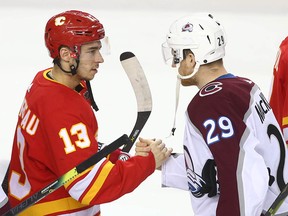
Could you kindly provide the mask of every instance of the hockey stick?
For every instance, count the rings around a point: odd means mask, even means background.
[[[26,199],[5,213],[4,216],[10,216],[18,214],[27,208],[45,197],[71,180],[90,167],[94,165],[102,159],[120,147],[125,143],[129,143],[131,141],[130,140],[126,134],[125,134],[120,137],[95,154],[67,172],[61,176],[56,180]]]
[[[140,133],[142,129],[147,121],[151,113],[152,109],[152,98],[149,86],[144,72],[136,56],[131,52],[125,52],[120,55],[120,60],[123,67],[129,79],[134,91],[136,97],[137,103],[137,118],[133,129],[129,137],[132,142],[126,143],[122,149],[123,152],[129,152]]]
[[[287,183],[281,192],[277,197],[270,207],[269,208],[265,214],[265,216],[274,216],[284,201],[288,195],[288,183]]]

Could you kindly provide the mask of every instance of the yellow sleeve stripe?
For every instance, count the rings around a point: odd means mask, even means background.
[[[23,211],[23,213],[20,213],[19,216],[23,215],[47,215],[59,212],[72,211],[70,210],[76,211],[77,209],[81,209],[85,207],[87,207],[87,205],[82,204],[78,202],[72,198],[71,197],[67,197],[67,198],[60,199],[48,202],[37,204],[34,205],[30,207]]]
[[[87,192],[85,196],[83,198],[81,202],[82,203],[90,204],[90,203],[95,196],[95,194],[96,196],[104,183],[106,179],[114,165],[114,164],[109,161],[107,161],[107,163],[102,167],[101,171],[98,175],[98,176],[90,188]]]
[[[284,117],[282,120],[282,126],[288,125],[288,117]]]

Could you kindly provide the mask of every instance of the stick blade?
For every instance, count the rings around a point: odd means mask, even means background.
[[[129,152],[140,133],[147,121],[151,113],[152,109],[152,98],[149,85],[144,72],[136,56],[131,52],[125,52],[120,55],[120,59],[122,66],[126,73],[129,79],[134,91],[136,97],[137,103],[137,118],[133,129],[129,137],[131,141],[129,144],[124,145],[122,151]]]
[[[136,98],[137,102],[137,106],[138,112],[152,111],[152,98],[150,90],[149,85],[142,67],[139,62],[136,56],[131,52],[125,52],[120,55],[120,59],[122,66],[124,69],[129,79],[134,91]]]

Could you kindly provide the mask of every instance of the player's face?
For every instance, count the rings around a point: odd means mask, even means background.
[[[97,72],[99,67],[99,64],[104,62],[104,60],[100,52],[100,50],[102,46],[100,41],[96,41],[85,44],[84,43],[81,47],[81,53],[79,59],[80,60],[79,65],[77,71],[77,77],[78,75],[81,80],[92,80]]]
[[[178,69],[178,73],[183,76],[185,76],[189,75],[194,72],[195,64],[195,59],[193,54],[191,53],[188,54],[184,56],[186,57],[180,62],[180,65]],[[198,85],[197,84],[196,74],[195,76],[194,74],[191,78],[185,79],[181,79],[181,84],[184,86]]]

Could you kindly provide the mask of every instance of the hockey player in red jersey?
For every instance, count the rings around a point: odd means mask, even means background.
[[[226,36],[222,25],[210,14],[200,13],[178,19],[172,24],[166,37],[166,41],[163,45],[163,54],[165,61],[177,69],[178,76],[183,86],[196,86],[200,89],[189,104],[185,113],[186,119],[184,137],[184,155],[176,154],[170,157],[162,166],[162,185],[188,190],[190,194],[194,216],[259,216],[265,213],[288,181],[288,152],[280,129],[268,101],[254,82],[246,78],[236,76],[227,72],[223,64],[223,58],[225,54]],[[288,200],[286,200],[278,211],[279,215],[288,215]],[[147,145],[148,139],[141,139],[137,144],[136,150],[143,150]]]
[[[273,81],[271,91],[270,100],[270,104],[278,122],[282,129],[286,143],[288,144],[288,37],[286,37],[282,42],[280,45],[276,60],[273,71]]]
[[[50,183],[98,151],[101,147],[97,141],[98,127],[97,121],[93,111],[90,106],[93,101],[90,94],[87,101],[84,96],[89,83],[98,71],[99,65],[104,61],[101,53],[101,49],[105,33],[103,26],[93,15],[84,12],[72,10],[55,15],[47,22],[45,33],[45,42],[54,63],[53,67],[38,72],[27,90],[24,100],[19,112],[14,140],[9,172],[9,200],[13,207]],[[144,157],[139,154],[125,161],[117,160],[113,163],[105,158],[57,190],[24,211],[19,215],[68,215],[75,216],[100,215],[100,204],[112,201],[132,191],[169,157],[171,150],[166,148],[159,139],[151,143],[151,150],[148,157]]]

